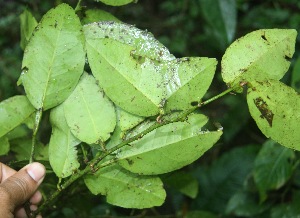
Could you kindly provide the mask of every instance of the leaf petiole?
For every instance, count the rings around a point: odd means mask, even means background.
[[[33,130],[32,141],[32,145],[31,152],[30,156],[29,163],[32,163],[34,160],[35,149],[36,141],[36,137],[39,127],[40,122],[42,117],[42,108],[41,108],[36,111],[36,112],[34,124]]]

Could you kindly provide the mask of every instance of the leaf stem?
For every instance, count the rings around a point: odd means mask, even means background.
[[[76,13],[81,10],[81,8],[80,3],[81,5],[82,0],[78,0],[77,4],[75,8],[75,13]]]
[[[123,141],[114,147],[105,151],[94,157],[84,169],[80,170],[75,174],[73,175],[62,184],[59,189],[54,192],[38,209],[35,213],[36,215],[42,211],[53,204],[55,199],[68,187],[74,182],[83,176],[89,173],[94,173],[98,170],[116,161],[117,160],[113,159],[97,167],[97,164],[101,161],[106,157],[121,148],[131,143],[132,142],[140,139],[147,134],[156,129],[162,126],[175,122],[184,121],[187,117],[187,116],[198,108],[208,104],[212,102],[233,91],[234,89],[230,88],[216,96],[203,102],[201,102],[196,106],[186,111],[183,111],[175,115],[172,113],[164,115],[160,121],[155,123],[145,130],[138,134],[128,139]]]
[[[35,149],[36,141],[36,136],[39,128],[40,120],[41,122],[42,113],[42,109],[38,109],[36,112],[34,125],[33,129],[32,142],[31,152],[29,160],[29,163],[32,163],[34,160]]]
[[[235,88],[230,88],[221,93],[205,101],[198,104],[198,107],[201,107],[210,103],[213,101],[214,101],[233,91]]]

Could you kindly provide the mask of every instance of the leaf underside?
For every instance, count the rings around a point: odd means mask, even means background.
[[[173,171],[189,164],[198,159],[205,152],[212,147],[222,134],[222,131],[214,131],[210,132],[206,130],[200,130],[207,121],[207,118],[203,115],[197,114],[189,117],[188,122],[179,122],[168,124],[154,130],[146,135],[141,139],[132,143],[124,149],[120,149],[117,156],[119,165],[132,172],[147,175],[153,175],[165,173]]]
[[[138,208],[136,209],[149,208],[155,206],[160,206],[164,202],[166,195],[163,185],[159,177],[151,176],[142,176],[128,172],[117,165],[106,167],[99,170],[93,175],[89,175],[85,177],[85,183],[89,189],[93,194],[101,194],[106,196],[108,203],[122,207],[129,208]]]
[[[22,69],[21,80],[25,89],[28,98],[35,108],[46,110],[59,104],[65,100],[75,87],[82,73],[85,62],[84,39],[79,19],[72,8],[65,4],[61,4],[45,14],[35,30],[34,35],[29,42],[24,52],[24,56],[22,64]]]

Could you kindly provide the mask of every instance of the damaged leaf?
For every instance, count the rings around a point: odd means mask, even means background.
[[[211,82],[214,75],[215,69],[217,63],[215,59],[203,58],[183,58],[177,59],[149,33],[146,31],[142,31],[130,25],[112,22],[100,22],[87,25],[84,28],[87,41],[87,51],[88,59],[92,72],[99,82],[100,85],[111,100],[120,107],[130,113],[141,116],[152,116],[162,112],[169,112],[172,110],[185,110],[192,107],[191,102],[199,102],[207,90]]]
[[[258,81],[262,81],[270,79],[277,80],[281,79],[287,71],[290,65],[290,61],[295,51],[295,42],[297,34],[297,31],[293,29],[262,29],[250,33],[238,39],[228,47],[222,59],[221,66],[222,64],[222,75],[223,79],[229,86],[233,87],[240,84],[242,82],[250,82],[254,80]]]
[[[271,80],[263,82],[253,81],[248,89],[247,99],[248,105],[251,115],[264,135],[285,146],[296,150],[300,150],[300,136],[298,130],[300,119],[300,114],[299,110],[300,106],[300,99],[299,95],[295,90],[276,80]]]

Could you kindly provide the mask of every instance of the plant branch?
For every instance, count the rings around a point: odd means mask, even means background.
[[[35,213],[35,215],[42,211],[46,208],[52,205],[54,201],[61,193],[64,190],[68,187],[74,182],[83,176],[89,173],[94,173],[101,168],[102,168],[115,162],[116,160],[114,159],[102,164],[98,166],[96,165],[106,157],[121,148],[135,141],[140,139],[147,134],[156,129],[160,127],[168,124],[185,120],[189,114],[190,114],[198,108],[208,104],[211,102],[216,100],[229,93],[235,89],[230,88],[216,96],[203,102],[201,102],[196,106],[188,110],[177,113],[170,113],[165,115],[152,125],[148,128],[140,133],[128,139],[123,141],[114,147],[103,152],[98,155],[92,159],[89,163],[83,170],[79,170],[76,174],[73,175],[61,185],[60,189],[56,190],[38,209]]]
[[[234,89],[235,88],[230,88],[221,93],[216,96],[213,97],[205,101],[198,104],[198,107],[201,107],[210,103],[213,101],[214,101],[233,91]]]

